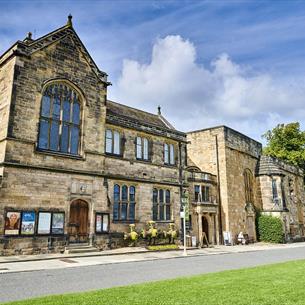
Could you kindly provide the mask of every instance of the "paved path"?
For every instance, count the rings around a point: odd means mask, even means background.
[[[164,253],[153,253],[125,255],[117,255],[111,258],[107,258],[108,262],[102,261],[106,257],[68,258],[68,261],[60,261],[64,266],[49,266],[49,264],[58,264],[57,260],[46,261],[42,261],[46,270],[38,270],[34,271],[5,273],[0,274],[0,302],[24,299],[46,295],[63,293],[84,291],[145,282],[174,278],[181,276],[188,276],[192,275],[253,266],[299,259],[305,259],[305,244],[296,246],[272,248],[267,250],[239,252],[231,251],[231,253],[217,252],[213,255],[204,253],[201,250],[190,252],[191,256],[183,257],[181,253],[177,251]],[[9,264],[0,264],[0,269],[5,265],[15,264],[14,262]],[[79,264],[83,264],[83,266],[71,267]],[[31,264],[29,262],[17,264]],[[247,250],[250,248],[243,248]]]

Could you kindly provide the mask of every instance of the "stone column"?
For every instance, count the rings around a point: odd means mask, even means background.
[[[216,230],[215,234],[216,232],[216,243],[218,246],[220,242],[219,239],[219,230],[218,215],[216,214],[214,214],[214,221]]]
[[[199,247],[202,247],[203,246],[202,241],[202,214],[200,213],[198,213],[198,233],[199,243]]]

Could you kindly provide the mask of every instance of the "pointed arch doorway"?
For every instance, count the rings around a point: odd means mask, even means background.
[[[80,243],[87,242],[88,240],[88,226],[89,220],[88,222],[89,209],[88,204],[86,201],[78,199],[73,201],[70,206],[69,227],[69,241],[72,243]]]

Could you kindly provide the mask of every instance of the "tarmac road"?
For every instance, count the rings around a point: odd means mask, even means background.
[[[150,256],[149,260],[133,261],[120,263],[96,265],[68,268],[40,270],[23,272],[5,273],[0,274],[0,302],[4,302],[31,298],[41,296],[73,292],[78,292],[153,281],[193,275],[254,266],[300,259],[305,259],[305,246],[300,246],[302,247],[265,250],[260,251],[237,253],[231,253],[212,255],[197,255],[185,257],[181,257],[165,258],[161,259]],[[51,261],[45,261],[45,265]]]

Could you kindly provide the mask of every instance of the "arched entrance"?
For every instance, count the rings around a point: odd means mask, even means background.
[[[72,242],[87,242],[88,240],[88,213],[89,209],[88,207],[88,203],[82,200],[76,200],[71,203],[70,207],[69,228],[69,241]]]
[[[204,236],[204,232],[205,233],[208,243],[209,241],[209,224],[207,218],[204,216],[202,216],[202,231]],[[203,238],[203,243],[205,243],[205,238]]]

